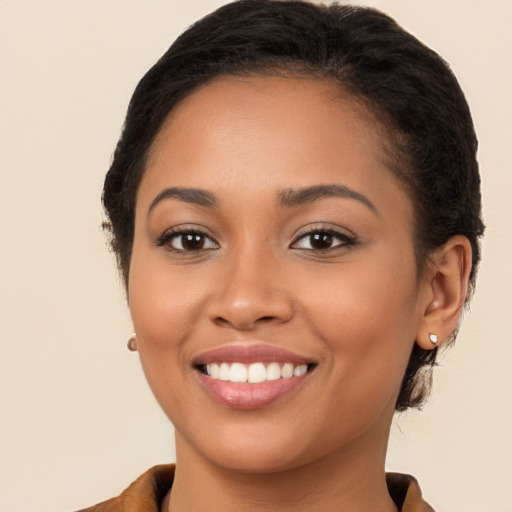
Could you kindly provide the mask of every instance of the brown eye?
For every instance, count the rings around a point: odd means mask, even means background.
[[[313,249],[319,250],[323,250],[331,248],[333,241],[333,236],[328,233],[316,233],[310,236],[310,244]]]
[[[205,241],[205,236],[198,234],[185,234],[175,238],[173,242],[179,241],[179,245],[182,247],[175,247],[181,249],[188,251],[192,251],[204,249]],[[171,244],[174,246],[175,244]]]
[[[166,247],[170,250],[178,252],[195,252],[216,249],[219,247],[217,243],[209,237],[203,233],[194,231],[180,232],[180,231],[167,233],[157,241],[157,245]]]
[[[337,248],[349,247],[356,244],[356,240],[342,233],[335,232],[330,230],[317,230],[302,235],[290,246],[295,249],[310,250],[310,251],[325,252]]]

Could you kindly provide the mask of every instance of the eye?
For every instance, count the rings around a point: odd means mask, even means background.
[[[310,250],[320,252],[325,252],[340,247],[350,247],[356,245],[356,238],[332,229],[320,229],[316,228],[305,233],[299,235],[297,239],[292,243],[291,247],[295,249]]]
[[[163,236],[159,238],[156,245],[159,246],[164,246],[172,251],[181,252],[197,252],[218,249],[219,247],[218,243],[201,231],[186,229],[188,230],[173,230],[166,232]]]

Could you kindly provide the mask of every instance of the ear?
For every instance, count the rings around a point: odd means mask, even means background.
[[[472,253],[470,241],[464,236],[458,235],[449,239],[445,245],[433,253],[422,278],[423,293],[424,299],[421,306],[423,310],[417,333],[416,341],[421,348],[429,350],[434,348],[447,339],[457,325],[463,309],[467,292],[472,262]]]

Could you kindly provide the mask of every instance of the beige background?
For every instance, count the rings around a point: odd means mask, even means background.
[[[124,348],[131,329],[120,285],[99,227],[102,217],[99,200],[103,180],[131,92],[140,77],[185,26],[223,2],[218,0],[0,0],[0,238],[2,245],[0,256],[0,512],[54,512],[77,509],[116,494],[148,466],[173,459],[172,431],[147,388],[136,356]],[[479,136],[487,234],[477,295],[456,347],[444,358],[437,372],[434,397],[422,413],[410,412],[398,418],[390,440],[389,468],[418,475],[427,498],[439,512],[512,512],[512,337],[510,328],[512,271],[511,58],[512,1],[506,0],[377,0],[370,3],[394,15],[398,21],[441,53],[453,66],[471,104]]]

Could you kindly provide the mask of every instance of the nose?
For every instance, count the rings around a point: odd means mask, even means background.
[[[256,253],[249,254],[245,250],[245,256],[241,255],[229,263],[224,262],[222,272],[218,275],[214,293],[208,305],[208,316],[211,321],[220,326],[228,327],[241,331],[251,331],[263,325],[284,323],[290,321],[295,313],[290,295],[285,290],[283,275],[276,264],[264,259]]]

